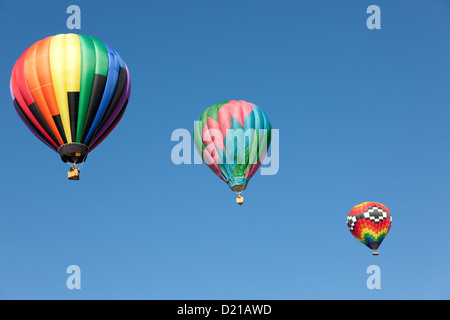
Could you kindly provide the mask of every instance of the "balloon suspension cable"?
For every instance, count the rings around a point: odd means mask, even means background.
[[[79,166],[79,170],[80,172],[83,167],[85,162],[85,161],[87,157],[87,153],[86,153],[83,158]]]
[[[242,195],[242,193],[243,192],[239,191],[237,193],[236,203],[240,205],[242,205],[244,203],[244,199]]]

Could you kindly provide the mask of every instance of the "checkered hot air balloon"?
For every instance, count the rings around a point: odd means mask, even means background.
[[[374,255],[378,255],[378,248],[388,233],[391,227],[392,217],[388,209],[383,204],[375,202],[364,202],[352,208],[347,217],[347,224],[348,228],[354,237],[374,251],[373,252]]]
[[[243,204],[242,191],[246,189],[248,182],[258,169],[266,155],[271,139],[271,125],[267,116],[260,108],[253,104],[245,101],[230,100],[215,104],[204,111],[195,125],[194,132],[194,142],[197,150],[205,162],[219,178],[225,182],[234,191],[238,193],[236,203]]]
[[[130,78],[127,66],[117,52],[104,42],[89,36],[73,34],[60,34],[40,40],[24,51],[13,67],[10,84],[12,100],[19,116],[36,137],[53,150],[58,152],[63,162],[72,163],[69,179],[78,181],[78,169],[76,165],[85,161],[88,154],[109,135],[123,116],[130,96]]]

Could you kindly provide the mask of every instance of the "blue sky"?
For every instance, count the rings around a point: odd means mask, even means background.
[[[3,43],[0,53],[0,98],[3,110],[0,122],[2,152],[0,178],[0,299],[450,299],[450,287],[448,239],[450,220],[448,201],[450,190],[450,62],[450,4],[446,1],[263,1],[259,0],[125,1],[93,1],[1,2],[0,7],[0,33]],[[16,114],[8,91],[12,66],[23,51],[35,42],[50,35],[70,32],[92,35],[111,45],[127,63],[131,77],[131,97],[126,113],[114,132],[89,156],[78,182],[67,181],[67,164],[31,134]],[[180,127],[192,131],[194,122],[205,108],[229,98],[250,101],[262,108],[280,134],[280,165],[277,175],[255,175],[244,193],[246,204],[237,207],[234,193],[205,165],[176,165],[171,162],[172,132]],[[365,201],[378,201],[388,206],[393,217],[392,228],[376,257],[349,233],[345,219],[352,206]],[[66,288],[66,267],[75,264],[81,268],[81,291]],[[81,7],[81,30],[68,30],[66,8],[73,3]],[[368,30],[366,8],[374,3],[381,8],[381,30]],[[381,268],[381,290],[368,290],[366,268],[375,264]]]

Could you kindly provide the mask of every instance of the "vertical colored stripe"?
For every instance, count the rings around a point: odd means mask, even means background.
[[[25,51],[21,56],[16,63],[13,68],[11,79],[11,87],[15,97],[17,101],[17,104],[23,112],[23,114],[36,129],[42,137],[48,144],[52,145],[52,148],[55,149],[58,147],[52,140],[30,110],[27,103],[24,98],[22,91],[26,85],[26,81],[24,75],[23,65],[25,56],[27,51]],[[32,100],[31,103],[35,103]]]
[[[58,142],[56,138],[36,104],[29,88],[28,85],[25,74],[25,59],[30,51],[30,47],[20,58],[20,63],[17,64],[16,75],[16,80],[18,80],[18,87],[26,105],[36,120],[44,131],[45,135],[54,146],[58,146]]]
[[[25,61],[24,68],[26,80],[31,93],[36,104],[40,112],[44,118],[50,129],[52,133],[55,137],[59,145],[65,144],[64,143],[61,137],[53,119],[40,85],[39,79],[36,68],[36,58],[37,50],[39,42],[30,47],[25,57]]]
[[[61,34],[53,37],[50,44],[50,58],[51,72],[55,94],[59,111],[60,111],[61,119],[68,144],[72,142],[69,111],[67,93],[66,70],[66,56],[65,52],[66,48],[65,44],[67,35]]]
[[[77,34],[66,34],[65,48],[66,78],[66,84],[69,114],[72,141],[75,141],[76,137],[79,98],[80,84],[81,55],[80,48],[80,41]]]
[[[94,136],[89,146],[97,145],[96,144],[98,140],[102,140],[110,133],[107,133],[109,129],[121,112],[126,106],[128,102],[130,95],[130,85],[131,87],[130,81],[129,70],[125,64],[126,72],[126,85],[120,98],[116,105],[114,105],[111,114],[105,118],[106,120],[102,126]]]
[[[99,40],[91,37],[93,41],[95,49],[96,57],[95,73],[93,82],[91,95],[84,125],[83,130],[81,141],[85,141],[90,128],[97,112],[102,98],[106,83],[109,64],[108,52],[105,45]]]
[[[65,42],[65,63],[67,88],[67,92],[80,92],[80,72],[81,64],[80,41],[77,34],[67,34]]]
[[[50,47],[51,39],[54,37],[52,36],[39,41],[36,53],[36,70],[44,97],[58,131],[62,139],[64,144],[67,143],[67,140],[63,126],[55,94],[53,85],[53,81],[51,73],[50,58]]]
[[[127,72],[126,67],[122,68],[121,66],[119,73],[119,76],[117,85],[115,90],[114,95],[98,126],[97,127],[95,132],[93,136],[97,136],[97,133],[102,130],[105,125],[107,121],[111,116],[115,109],[117,107],[122,96],[127,84]]]
[[[47,103],[49,109],[52,116],[59,115],[59,111],[53,87],[53,82],[51,73],[50,60],[50,45],[52,37],[48,37],[38,42],[38,46],[36,52],[36,61],[35,65],[41,88]]]
[[[77,126],[77,130],[76,141],[80,143],[82,142],[82,136],[90,99],[94,77],[96,62],[95,46],[91,38],[83,35],[79,35],[80,40],[81,54],[81,65],[80,86],[79,105]]]
[[[105,87],[101,101],[98,109],[85,140],[83,143],[88,145],[104,114],[112,99],[117,86],[119,75],[121,65],[124,65],[117,53],[110,47],[105,43],[108,53],[109,67]]]
[[[90,151],[91,151],[97,147],[115,128],[122,118],[127,106],[128,102],[128,100],[126,100],[123,107],[120,111],[118,115],[114,120],[109,127],[107,131],[106,130],[95,143],[91,146],[90,147]]]

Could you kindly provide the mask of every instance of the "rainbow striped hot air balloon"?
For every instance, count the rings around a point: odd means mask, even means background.
[[[388,209],[383,204],[375,202],[364,202],[352,208],[347,217],[347,224],[348,228],[354,237],[374,251],[373,252],[374,255],[378,255],[378,248],[388,233],[391,227],[392,217]]]
[[[130,78],[127,66],[117,52],[108,45],[95,38],[83,35],[71,34],[61,34],[48,37],[35,43],[22,54],[13,67],[10,84],[11,94],[17,113],[30,130],[46,145],[60,154],[62,161],[72,163],[69,179],[78,180],[78,170],[75,165],[84,162],[89,152],[107,137],[123,116],[130,96]],[[71,173],[75,169],[76,174]]]
[[[267,116],[260,108],[253,104],[245,101],[230,100],[215,104],[204,111],[195,125],[194,132],[194,141],[196,148],[206,163],[220,179],[227,183],[232,190],[238,192],[237,203],[242,205],[243,199],[241,192],[245,190],[249,181],[259,168],[268,150],[271,139],[271,125]]]

